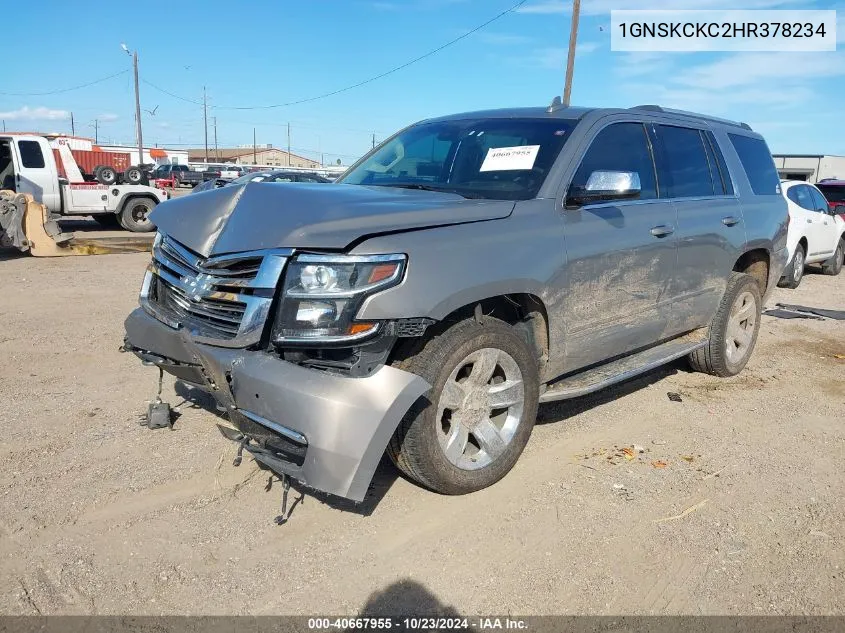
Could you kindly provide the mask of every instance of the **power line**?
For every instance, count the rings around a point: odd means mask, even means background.
[[[196,105],[200,106],[204,106],[204,102],[191,99],[180,96],[164,89],[152,83],[145,79],[141,78],[141,81],[147,85],[160,92],[173,98],[187,102]]]
[[[128,68],[124,70],[90,82],[67,88],[42,92],[19,93],[11,92],[0,92],[0,95],[9,96],[44,96],[68,92],[91,86],[111,79],[129,72]]]
[[[466,38],[521,7],[528,0],[521,0],[514,5],[467,32],[422,55],[382,73],[359,82],[336,90],[311,97],[285,103],[256,106],[213,106],[221,110],[254,110],[280,108],[312,102],[340,94],[368,84],[400,71],[445,49]],[[144,80],[148,85],[161,92],[177,99],[198,105],[202,105],[202,103],[174,94]]]

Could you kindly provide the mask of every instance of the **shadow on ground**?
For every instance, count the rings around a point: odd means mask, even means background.
[[[405,627],[404,618],[442,618],[463,621],[463,617],[454,606],[442,603],[435,595],[419,582],[409,579],[402,579],[379,591],[372,593],[362,607],[357,617],[380,618],[389,617],[394,618],[394,627],[403,630],[419,629],[424,630],[445,630],[447,627],[429,626],[423,622],[421,627]],[[472,631],[476,630],[471,624],[466,628],[458,625],[449,628]]]

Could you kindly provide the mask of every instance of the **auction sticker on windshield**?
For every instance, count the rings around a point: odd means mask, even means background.
[[[529,146],[521,146],[494,148],[490,148],[480,169],[479,172],[495,171],[518,170],[528,170],[532,169],[540,148],[539,144]]]

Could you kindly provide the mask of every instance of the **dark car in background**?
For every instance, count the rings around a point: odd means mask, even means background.
[[[192,171],[188,165],[178,164],[164,164],[159,166],[151,173],[151,178],[156,179],[173,179],[177,186],[185,185],[193,187],[201,183],[205,180],[204,174],[201,172]]]
[[[239,185],[254,182],[284,182],[329,183],[332,181],[317,174],[285,171],[261,171],[257,172],[251,172],[232,180],[220,178],[210,179],[195,187],[193,192],[203,192],[230,185]]]
[[[845,180],[833,179],[824,179],[815,184],[816,186],[824,195],[828,202],[830,209],[840,215],[845,219]]]

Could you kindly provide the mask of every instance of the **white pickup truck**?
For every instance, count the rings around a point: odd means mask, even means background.
[[[157,204],[169,198],[165,190],[144,185],[118,184],[108,186],[93,182],[86,182],[68,146],[60,142],[58,153],[62,161],[67,178],[60,178],[53,152],[46,138],[37,135],[19,134],[0,134],[0,190],[12,190],[18,193],[28,193],[45,206],[53,216],[69,216],[90,215],[105,226],[117,224],[132,232],[149,232],[155,228],[147,216]]]

